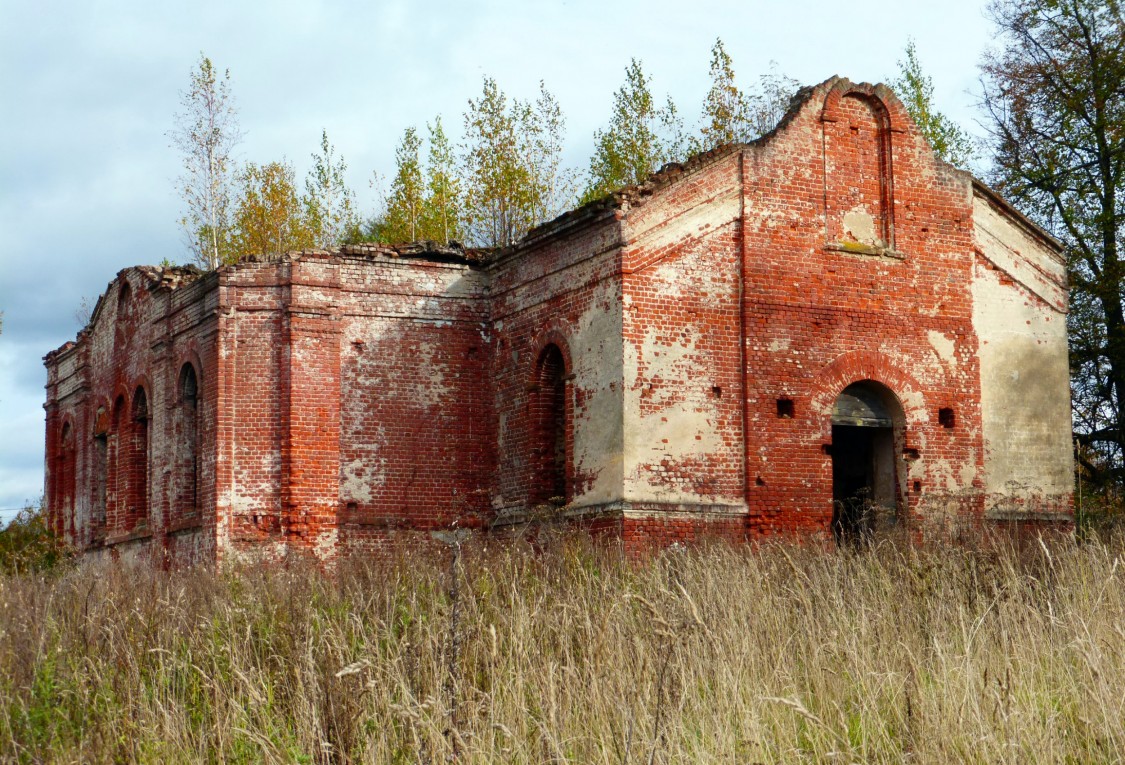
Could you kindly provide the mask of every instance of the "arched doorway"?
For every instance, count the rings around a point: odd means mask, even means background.
[[[903,502],[903,474],[901,454],[904,443],[905,418],[902,407],[894,393],[884,385],[870,380],[850,384],[837,398],[832,411],[833,512],[832,529],[838,543],[853,543],[866,539],[896,522]]]

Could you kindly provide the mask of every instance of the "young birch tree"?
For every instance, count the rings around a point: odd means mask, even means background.
[[[750,109],[750,119],[752,127],[753,138],[760,137],[775,129],[787,112],[791,99],[800,87],[800,82],[779,71],[777,62],[771,60],[769,72],[760,76],[758,84],[747,96]]]
[[[345,176],[347,167],[343,157],[338,157],[327,136],[326,130],[322,130],[321,151],[312,155],[313,164],[306,179],[304,200],[307,227],[313,238],[313,247],[331,247],[341,243],[345,237],[358,227],[358,215],[355,208],[354,193],[346,183]]]
[[[262,164],[247,163],[237,175],[237,197],[234,205],[230,263],[244,255],[276,254],[315,246],[315,234],[306,217],[307,204],[303,203],[297,194],[294,169],[287,161]]]
[[[626,81],[614,95],[613,111],[608,128],[595,132],[595,153],[591,159],[587,186],[580,201],[584,203],[597,199],[622,186],[642,183],[647,177],[673,158],[678,151],[681,140],[677,113],[670,99],[663,108],[657,106],[649,87],[651,79],[645,75],[640,61],[634,58],[626,69]]]
[[[540,92],[533,106],[528,104],[525,111],[526,119],[520,131],[524,139],[522,153],[527,160],[532,181],[531,211],[531,225],[533,226],[556,217],[572,204],[576,193],[577,181],[575,172],[561,165],[562,148],[565,135],[565,118],[555,98],[546,88],[544,82],[540,80]]]
[[[230,74],[228,69],[219,75],[210,59],[201,54],[197,69],[191,74],[189,88],[180,94],[182,111],[175,115],[176,126],[169,133],[172,142],[182,152],[184,173],[177,180],[177,187],[187,209],[180,221],[185,233],[194,260],[212,270],[229,258],[229,210],[232,180],[232,153],[242,137],[230,88]]]
[[[534,103],[508,99],[492,78],[486,77],[480,99],[470,100],[464,116],[465,132],[461,161],[464,201],[463,226],[470,243],[487,247],[503,247],[514,243],[530,229],[558,212],[566,195],[566,176],[559,168],[564,125],[561,113],[553,97],[541,82],[539,99]]]
[[[757,136],[751,120],[751,107],[746,95],[736,86],[732,60],[726,52],[721,39],[716,39],[712,52],[710,68],[711,85],[703,105],[701,137],[691,142],[692,151],[706,151],[725,144],[751,140]]]
[[[425,202],[423,176],[420,161],[421,140],[413,126],[405,130],[396,152],[396,173],[392,183],[381,235],[389,243],[413,242],[423,237],[421,233]]]
[[[423,211],[423,227],[426,238],[445,244],[460,239],[460,223],[462,216],[461,192],[453,146],[445,134],[440,116],[437,116],[433,124],[427,125],[429,136],[429,148],[426,172],[426,198]]]
[[[973,159],[975,154],[971,137],[950,119],[936,109],[933,102],[934,87],[931,78],[925,74],[918,59],[915,44],[912,40],[907,43],[905,60],[899,61],[899,76],[891,81],[891,86],[920,130],[927,138],[935,152],[945,161],[965,169]]]

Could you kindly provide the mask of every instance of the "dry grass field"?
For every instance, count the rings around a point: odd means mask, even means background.
[[[454,587],[448,554],[401,555],[394,561],[341,564],[333,577],[303,565],[163,573],[140,568],[61,567],[49,575],[0,577],[0,762],[475,763],[1113,762],[1125,759],[1125,544],[1111,543],[1035,545],[1021,553],[890,545],[859,552],[830,552],[798,546],[731,547],[719,545],[666,553],[645,562],[626,561],[579,538],[568,538],[537,550],[466,545]]]

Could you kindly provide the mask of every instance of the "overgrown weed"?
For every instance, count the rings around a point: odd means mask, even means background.
[[[139,567],[81,564],[49,577],[15,574],[0,578],[0,762],[62,762],[472,763],[873,762],[1022,762],[1125,760],[1125,588],[1125,547],[1118,542],[1033,544],[1022,550],[887,545],[836,553],[785,543],[752,548],[715,544],[671,550],[637,563],[574,535],[528,546],[467,541],[455,570],[444,551],[403,551],[384,560],[343,560],[331,576],[298,561],[285,566],[163,572]]]

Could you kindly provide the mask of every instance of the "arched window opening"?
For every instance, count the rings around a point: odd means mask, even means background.
[[[836,100],[831,117],[824,122],[826,156],[832,158],[825,171],[825,198],[829,244],[843,247],[852,252],[894,250],[892,153],[890,117],[884,104],[876,97],[859,92],[851,92]]]
[[[106,523],[108,533],[118,533],[125,527],[125,511],[128,483],[128,438],[127,407],[124,396],[118,396],[113,405],[107,436]]]
[[[91,507],[90,530],[90,541],[92,545],[103,540],[105,535],[107,500],[108,464],[108,435],[109,425],[107,415],[104,408],[99,407],[95,416],[93,464],[93,499]]]
[[[122,281],[118,293],[116,309],[117,320],[122,321],[128,318],[131,300],[131,289],[127,281]]]
[[[198,382],[196,373],[192,364],[188,363],[182,367],[179,378],[180,399],[177,409],[177,424],[178,446],[176,453],[177,471],[177,494],[176,513],[183,517],[192,517],[198,512],[199,486],[199,472]]]
[[[149,506],[148,494],[149,450],[149,410],[146,394],[143,387],[139,387],[134,391],[130,420],[129,469],[129,486],[126,522],[126,530],[133,530],[140,524],[147,522]]]
[[[904,446],[905,418],[901,405],[893,392],[880,383],[866,379],[848,386],[836,399],[832,416],[833,510],[832,529],[838,543],[853,543],[869,539],[873,534],[894,524],[904,506],[905,475],[900,457]]]
[[[535,470],[533,474],[530,499],[532,504],[551,502],[562,504],[570,500],[567,477],[568,457],[568,417],[567,376],[563,354],[557,345],[549,344],[541,353],[537,361],[530,404],[533,439],[532,454]]]
[[[55,523],[52,531],[60,535],[73,528],[74,521],[75,473],[75,457],[73,429],[69,420],[61,426],[52,473],[54,485],[54,506],[59,510],[54,515]]]

